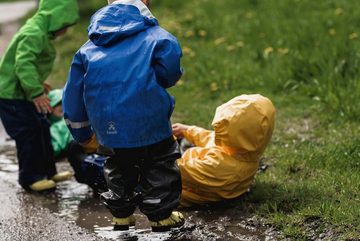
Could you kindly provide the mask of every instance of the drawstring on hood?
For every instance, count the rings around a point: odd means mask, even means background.
[[[108,46],[127,37],[134,35],[139,32],[143,31],[152,26],[158,25],[157,21],[146,6],[139,0],[119,0],[101,9],[92,16],[90,25],[88,28],[88,35],[90,40],[97,46]]]

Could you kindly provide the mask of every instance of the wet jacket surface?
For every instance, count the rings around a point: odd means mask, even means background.
[[[55,49],[50,41],[53,37],[52,33],[65,27],[74,24],[78,17],[78,10],[76,0],[42,0],[39,4],[39,8],[35,15],[27,21],[25,25],[18,31],[10,43],[5,53],[0,62],[0,98],[9,99],[31,100],[35,97],[40,95],[44,92],[43,83],[50,73],[52,68],[55,57]]]
[[[269,142],[274,128],[275,116],[275,109],[270,100],[260,95],[241,95],[218,107],[212,125],[215,131],[209,131],[194,125],[185,132],[185,138],[197,146],[187,150],[178,162],[182,178],[182,204],[186,206],[193,204],[201,204],[235,198],[246,192],[251,186],[259,166],[259,160]]]
[[[54,156],[57,157],[62,153],[63,153],[67,150],[69,145],[73,139],[66,124],[64,119],[62,117],[62,119],[54,121],[55,120],[51,120],[50,133],[51,137],[51,141],[54,152]]]
[[[119,4],[112,4],[101,9],[93,15],[88,29],[89,41],[83,45],[74,57],[71,67],[67,83],[64,90],[63,103],[65,119],[75,140],[81,142],[88,140],[94,131],[99,143],[104,146],[114,148],[128,148],[145,146],[156,143],[172,135],[170,119],[174,106],[174,99],[167,93],[166,88],[172,87],[181,76],[182,72],[180,66],[181,49],[175,37],[160,27],[156,19],[149,14],[145,15],[134,4],[142,4],[140,0],[132,1],[123,1]]]

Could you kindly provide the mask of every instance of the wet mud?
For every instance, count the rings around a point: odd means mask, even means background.
[[[256,217],[252,217],[239,207],[234,204],[211,206],[194,209],[180,209],[186,217],[186,223],[182,228],[163,233],[152,233],[147,218],[138,211],[135,212],[136,226],[128,231],[113,231],[111,221],[112,217],[106,208],[102,205],[97,197],[93,195],[92,190],[85,185],[77,183],[74,179],[59,184],[54,192],[45,194],[30,194],[22,190],[17,183],[17,169],[16,150],[14,144],[10,141],[3,141],[0,147],[0,170],[1,196],[9,198],[1,198],[3,206],[0,212],[0,232],[9,227],[9,223],[15,223],[14,227],[17,231],[5,231],[8,236],[1,240],[14,240],[22,234],[26,234],[30,237],[38,236],[38,240],[68,240],[61,236],[53,239],[48,239],[47,233],[49,228],[58,222],[67,224],[54,227],[57,233],[63,232],[74,235],[71,240],[82,235],[91,235],[85,240],[196,240],[276,240],[276,232],[270,227],[265,226]],[[71,170],[70,165],[65,161],[56,163],[58,170]],[[17,223],[20,218],[24,223]],[[34,230],[38,230],[36,234]]]

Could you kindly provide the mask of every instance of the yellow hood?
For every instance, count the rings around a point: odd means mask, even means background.
[[[254,152],[258,155],[262,154],[271,138],[275,123],[275,108],[269,99],[258,94],[253,95],[242,95],[234,98],[217,108],[212,124],[215,131],[215,141],[216,145],[231,149],[231,150],[240,154],[243,153]]]

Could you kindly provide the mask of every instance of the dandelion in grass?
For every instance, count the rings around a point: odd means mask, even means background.
[[[210,85],[210,90],[213,92],[215,92],[219,90],[218,84],[216,82],[212,82]]]
[[[287,48],[279,48],[277,49],[278,53],[279,53],[283,55],[287,55],[289,53],[289,49]]]
[[[252,11],[249,11],[245,13],[245,18],[249,19],[253,18],[254,14]]]
[[[270,54],[274,51],[273,47],[269,46],[271,47],[267,47],[264,51],[263,54],[265,58],[268,58]]]
[[[350,40],[357,39],[358,38],[358,34],[355,32],[354,32],[350,34],[349,37]]]
[[[179,86],[185,85],[184,84],[185,82],[181,79],[175,84]]]
[[[330,28],[332,29],[329,29],[328,33],[330,33],[328,34],[332,36],[336,35],[336,30],[334,28]]]
[[[233,45],[229,45],[228,47],[227,45],[227,49],[226,47],[227,51],[231,52],[235,50],[236,48],[237,47]]]
[[[199,30],[198,33],[199,36],[202,37],[206,37],[207,33],[205,30]]]
[[[243,41],[238,41],[235,45],[240,48],[243,48],[245,44],[244,43]]]
[[[344,12],[345,11],[341,8],[337,8],[335,11],[335,15],[339,16],[343,14]]]
[[[219,45],[224,43],[225,41],[226,43],[226,38],[222,37],[219,38],[214,41],[215,46],[216,45]]]
[[[182,49],[183,54],[186,55],[191,56],[189,57],[194,57],[195,55],[195,53],[191,48],[184,46]]]
[[[196,33],[192,30],[189,30],[185,32],[185,37],[189,38],[194,36],[195,34]]]

